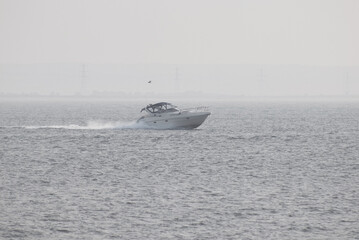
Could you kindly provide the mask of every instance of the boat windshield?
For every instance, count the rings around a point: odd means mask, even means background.
[[[170,112],[174,112],[179,111],[178,108],[170,103],[164,102],[159,102],[161,103],[151,104],[147,105],[146,108],[142,109],[141,112],[144,110],[145,110],[151,113],[159,113]]]

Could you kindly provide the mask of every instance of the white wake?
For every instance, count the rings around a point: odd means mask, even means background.
[[[70,124],[68,125],[58,125],[36,126],[22,126],[22,128],[31,129],[60,129],[81,130],[92,130],[111,129],[144,129],[147,127],[146,126],[142,124],[135,121],[127,122],[118,121],[114,122],[102,121],[90,121],[85,125]]]

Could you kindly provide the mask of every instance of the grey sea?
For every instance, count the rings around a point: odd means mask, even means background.
[[[133,121],[139,116],[139,110],[148,102],[98,101],[30,101],[1,101],[0,109],[0,239],[157,239],[359,239],[359,102],[256,102],[252,101],[226,102],[200,102],[209,105],[212,115],[196,130],[157,130],[139,129]],[[173,102],[182,107],[197,105],[189,102]]]

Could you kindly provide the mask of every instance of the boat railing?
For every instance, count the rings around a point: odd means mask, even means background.
[[[209,107],[207,106],[201,106],[197,107],[189,108],[182,109],[182,112],[207,112],[209,111]]]

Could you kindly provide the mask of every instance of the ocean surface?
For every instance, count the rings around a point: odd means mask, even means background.
[[[94,101],[81,102],[1,101],[0,106],[0,239],[50,239],[54,240],[71,239],[296,239],[359,239],[359,102],[200,102],[199,105],[209,105],[212,115],[196,130],[154,130],[142,129],[132,121],[139,117],[139,111],[148,102]],[[182,107],[190,107],[198,103],[173,102]]]

